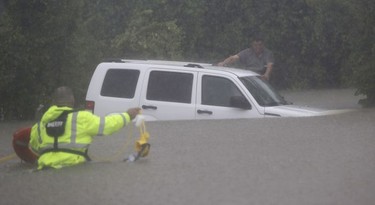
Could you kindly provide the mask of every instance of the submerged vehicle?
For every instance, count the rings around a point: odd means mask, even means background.
[[[290,104],[266,81],[257,73],[247,70],[225,67],[220,67],[205,63],[171,61],[111,59],[98,64],[90,81],[86,97],[86,108],[90,110],[95,114],[102,116],[125,110],[131,107],[141,107],[146,120],[178,120],[255,118],[274,117],[302,117],[332,114],[340,111],[324,110]]]

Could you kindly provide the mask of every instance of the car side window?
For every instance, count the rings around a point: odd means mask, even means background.
[[[150,74],[147,91],[146,98],[147,100],[164,101],[183,103],[191,103],[192,88],[193,78],[193,74],[187,73],[176,72],[158,71],[151,71]]]
[[[112,97],[125,98],[133,98],[135,94],[136,87],[138,80],[140,72],[139,70],[119,69],[109,69],[107,72],[103,82],[103,83],[100,95],[105,96]]]
[[[202,79],[202,104],[205,105],[219,106],[228,107],[232,107],[230,101],[231,103],[231,98],[235,96],[242,96],[242,94],[234,83],[230,80],[226,78],[214,76],[204,75]]]

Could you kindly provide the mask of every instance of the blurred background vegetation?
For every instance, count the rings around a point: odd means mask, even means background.
[[[39,104],[48,104],[49,96],[53,89],[61,85],[71,86],[74,90],[80,105],[83,105],[87,87],[95,66],[104,58],[153,59],[176,60],[216,63],[249,46],[252,35],[261,33],[268,48],[273,51],[276,61],[271,83],[278,89],[308,89],[354,87],[357,94],[364,94],[367,98],[361,102],[368,106],[375,105],[375,0],[367,0],[213,0],[207,1],[195,0],[49,0],[0,0],[0,111],[6,119],[32,119]]]

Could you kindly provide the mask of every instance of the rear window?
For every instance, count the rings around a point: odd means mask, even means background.
[[[133,98],[135,94],[136,87],[138,80],[140,72],[139,70],[117,69],[109,69],[107,72],[102,86],[101,93],[102,96],[114,97],[123,98]]]
[[[147,92],[147,100],[164,101],[183,103],[191,103],[192,88],[193,78],[193,74],[187,73],[172,72],[160,71],[151,71],[150,75]]]

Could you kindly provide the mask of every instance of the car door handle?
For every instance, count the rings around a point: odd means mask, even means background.
[[[142,105],[142,108],[145,109],[157,110],[157,107],[156,106],[148,105]]]
[[[204,110],[197,110],[197,113],[200,114],[207,114],[211,115],[214,113],[212,111]]]

